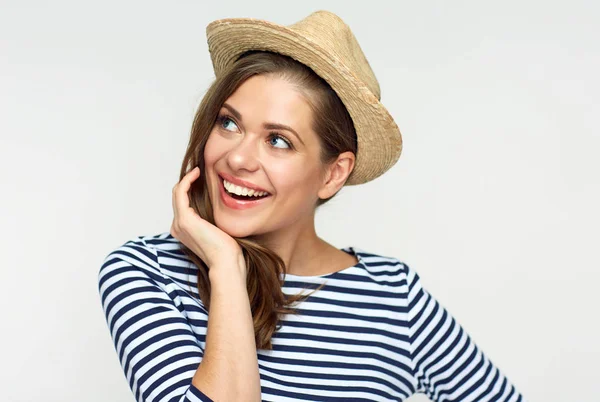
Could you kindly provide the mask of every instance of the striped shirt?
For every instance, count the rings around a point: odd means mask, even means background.
[[[297,314],[286,314],[272,339],[273,350],[257,350],[263,401],[403,401],[415,393],[423,393],[434,401],[524,401],[523,397],[492,362],[487,358],[453,317],[423,288],[417,273],[400,260],[369,253],[354,247],[340,249],[358,258],[356,265],[331,274],[316,276],[286,275],[282,290],[289,295],[313,289],[325,281],[325,286],[296,306]],[[197,293],[197,268],[180,249],[181,243],[168,232],[156,235],[136,237],[110,253],[102,263],[98,276],[98,288],[105,317],[123,372],[136,400],[140,402],[160,401],[203,402],[212,400],[191,382],[205,349],[208,314]]]

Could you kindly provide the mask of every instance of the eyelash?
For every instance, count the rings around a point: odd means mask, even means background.
[[[293,150],[294,148],[291,142],[285,137],[279,133],[277,132],[270,132],[270,138],[275,137],[279,138],[287,144],[289,148],[287,149],[283,149],[274,147],[275,149],[286,150]],[[224,129],[225,130],[222,126],[223,122],[227,120],[231,120],[233,122],[237,125],[236,121],[229,115],[225,114],[222,114],[217,117],[216,123],[219,124],[220,128]]]

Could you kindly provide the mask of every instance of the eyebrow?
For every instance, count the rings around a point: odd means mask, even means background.
[[[263,128],[267,129],[278,130],[285,130],[290,132],[295,135],[300,142],[305,145],[300,137],[297,132],[290,127],[286,125],[276,123],[266,122],[263,124]],[[238,120],[243,121],[242,117],[239,111],[238,111],[230,105],[224,102],[223,107],[229,110]]]

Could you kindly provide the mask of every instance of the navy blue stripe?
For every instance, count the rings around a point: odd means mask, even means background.
[[[385,317],[373,315],[367,316],[364,314],[364,310],[353,310],[353,313],[336,311],[318,310],[296,308],[297,315],[316,317],[339,318],[364,321],[370,323],[379,323],[402,328],[407,327],[407,322],[399,319],[400,318]],[[325,304],[332,304],[330,303],[322,303]],[[314,302],[314,299],[310,300]]]
[[[354,326],[319,323],[304,322],[288,321],[283,324],[289,327],[304,328],[309,328],[317,330],[321,329],[344,332],[350,332],[358,334],[375,334],[390,337],[390,338],[402,341],[406,341],[407,337],[401,334],[380,329],[373,327],[360,327]]]
[[[281,380],[264,373],[261,378],[285,387],[292,386],[298,388],[302,388],[313,391],[340,391],[340,387],[322,384],[312,383],[293,382]],[[352,382],[348,382],[343,388],[344,392],[348,393],[351,392],[364,392],[373,394],[388,398],[394,398],[391,394],[379,389],[362,386],[352,386]]]

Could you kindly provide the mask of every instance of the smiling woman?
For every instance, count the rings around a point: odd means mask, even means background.
[[[292,242],[314,219],[314,212],[319,200],[330,198],[343,184],[342,180],[333,181],[327,186],[322,185],[324,174],[335,175],[333,179],[347,177],[353,165],[354,150],[337,149],[330,155],[322,153],[323,146],[318,132],[326,132],[314,120],[309,98],[297,89],[302,81],[306,83],[313,73],[298,63],[279,55],[251,54],[240,60],[240,71],[254,71],[255,75],[246,78],[225,102],[207,139],[202,160],[190,161],[190,165],[204,165],[203,170],[215,222],[217,226],[235,237],[261,236],[261,243]],[[244,201],[244,189],[266,194],[259,201],[253,202]],[[326,114],[335,107],[342,110],[344,105],[338,100],[321,109]],[[319,89],[323,92],[327,90],[326,84],[315,77],[312,82],[313,86],[322,85]],[[232,196],[224,186],[225,183],[240,196]],[[303,92],[318,90],[307,87]],[[279,131],[273,131],[273,127],[278,127]],[[235,118],[230,116],[225,113],[230,112]],[[251,215],[247,210],[252,207]]]
[[[338,400],[401,401],[420,391],[436,401],[523,401],[516,389],[480,350],[453,317],[422,287],[418,274],[400,260],[348,247],[340,250],[319,237],[315,230],[315,211],[346,185],[368,182],[387,171],[399,157],[402,143],[398,128],[380,100],[379,85],[349,27],[334,14],[322,10],[289,27],[252,19],[230,19],[211,23],[207,30],[216,78],[197,110],[178,182],[173,189],[174,218],[170,233],[135,238],[108,255],[99,273],[99,288],[107,321],[126,376],[137,401],[276,400]]]

